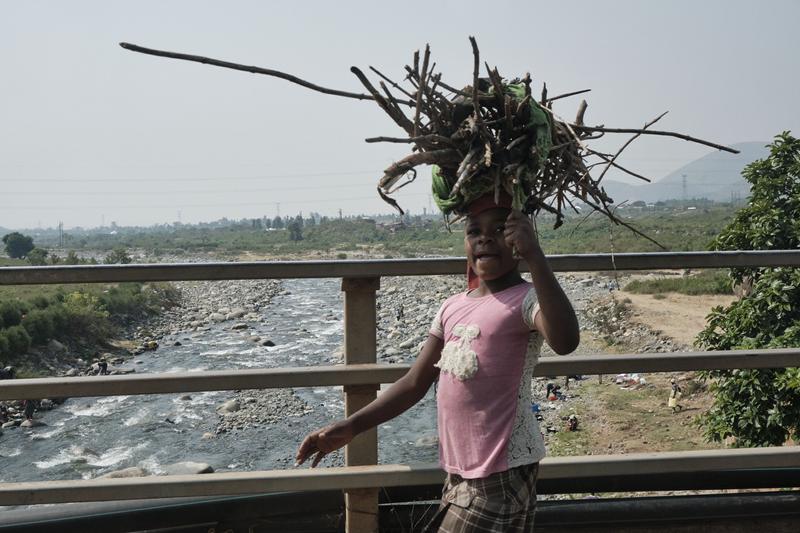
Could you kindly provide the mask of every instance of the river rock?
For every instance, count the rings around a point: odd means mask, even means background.
[[[208,321],[213,322],[221,322],[225,320],[225,316],[220,313],[213,313],[209,315],[208,320]]]
[[[48,350],[58,353],[65,353],[67,350],[66,346],[60,342],[52,338],[47,345]]]
[[[438,445],[438,438],[435,434],[421,437],[415,441],[415,447],[432,447]]]
[[[272,340],[266,339],[267,340],[262,340],[260,344],[262,346],[269,347],[273,347],[276,345],[275,344]]]
[[[8,421],[2,424],[2,429],[12,428],[17,426],[20,422],[16,420],[11,420],[13,421]]]
[[[213,473],[214,471],[213,467],[206,463],[188,461],[167,465],[163,468],[167,475],[189,475],[198,474]]]
[[[119,470],[110,472],[100,476],[98,478],[112,479],[121,478],[144,477],[150,474],[147,471],[139,467],[130,467]]]
[[[54,405],[55,405],[53,401],[49,399],[45,398],[46,399],[42,399],[39,403],[38,409],[41,410],[49,410],[53,409]]]
[[[38,420],[30,419],[28,420],[24,420],[20,425],[20,427],[24,427],[28,428],[46,426],[46,424]]]
[[[249,328],[249,326],[245,323],[236,323],[238,324],[234,324],[231,328],[231,330],[244,330]]]
[[[192,400],[192,396],[190,395],[184,395],[179,398],[180,401],[190,401]]]
[[[210,432],[206,432],[201,436],[201,440],[208,440],[213,439],[215,438],[215,434]]]
[[[65,376],[70,377],[72,377],[78,374],[78,372],[76,368],[70,368],[65,374]]]
[[[217,412],[223,414],[228,413],[232,413],[240,410],[241,406],[239,400],[234,398],[234,399],[229,400],[220,405],[216,408]]]
[[[245,309],[241,308],[234,308],[231,312],[226,315],[226,319],[230,320],[243,317],[247,312]]]
[[[257,343],[261,341],[261,337],[257,336],[250,336],[248,339],[250,342]]]

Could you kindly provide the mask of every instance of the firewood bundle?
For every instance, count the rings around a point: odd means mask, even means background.
[[[185,54],[149,49],[126,43],[120,43],[126,49],[158,56],[176,58],[278,77],[313,90],[336,96],[374,101],[406,133],[406,137],[370,137],[367,141],[411,144],[411,153],[388,167],[378,184],[378,192],[382,198],[403,213],[398,203],[390,196],[415,179],[418,165],[433,165],[433,193],[435,201],[450,222],[463,215],[471,201],[486,194],[510,194],[515,208],[532,215],[545,211],[555,216],[555,227],[561,226],[568,208],[580,212],[579,202],[642,235],[615,215],[613,201],[600,184],[609,169],[614,168],[643,180],[647,178],[620,165],[616,159],[630,143],[642,134],[671,136],[734,153],[733,149],[682,134],[648,129],[665,114],[638,128],[609,128],[584,124],[587,102],[582,100],[572,123],[562,119],[553,112],[553,101],[589,91],[585,90],[549,97],[545,83],[538,99],[533,95],[530,74],[508,81],[497,70],[484,63],[486,77],[481,77],[481,61],[476,39],[470,37],[474,62],[471,84],[460,90],[445,83],[431,60],[430,48],[414,53],[412,65],[405,65],[403,86],[373,67],[369,68],[378,78],[378,87],[357,67],[350,68],[369,94],[353,93],[322,87],[283,72]],[[614,155],[594,150],[585,144],[608,133],[633,134]],[[591,174],[598,168],[597,178]]]

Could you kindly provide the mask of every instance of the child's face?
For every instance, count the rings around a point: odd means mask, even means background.
[[[465,229],[465,250],[470,266],[481,280],[494,280],[516,269],[517,261],[513,256],[513,249],[507,245],[504,237],[505,223],[509,213],[509,209],[501,208],[485,210],[476,216],[468,217]]]

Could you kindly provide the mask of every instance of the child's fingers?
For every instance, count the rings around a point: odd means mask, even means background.
[[[321,450],[316,453],[316,454],[312,463],[311,468],[315,468],[320,462],[327,454],[321,451]]]
[[[303,464],[306,460],[313,452],[317,450],[316,442],[317,436],[316,434],[311,434],[306,437],[302,443],[296,455],[296,463],[299,465]]]

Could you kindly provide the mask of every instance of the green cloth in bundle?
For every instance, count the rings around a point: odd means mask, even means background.
[[[432,168],[432,191],[434,199],[439,209],[445,214],[456,212],[463,213],[471,202],[484,195],[494,191],[494,180],[489,177],[487,172],[471,177],[470,183],[464,184],[456,195],[450,195],[451,187],[441,173],[441,169],[435,164]],[[532,97],[530,103],[530,115],[529,124],[535,133],[536,153],[536,159],[530,161],[527,170],[522,174],[522,179],[532,183],[539,170],[545,165],[552,145],[550,117]],[[504,91],[509,95],[518,100],[525,99],[525,85],[521,83],[504,84]],[[526,199],[522,185],[518,182],[514,187],[512,196],[514,208],[522,210]]]

